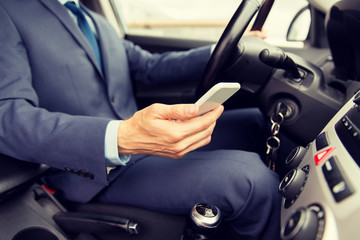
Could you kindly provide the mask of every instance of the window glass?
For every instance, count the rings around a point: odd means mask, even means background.
[[[165,37],[193,39],[217,41],[221,35],[228,22],[241,2],[241,0],[153,0],[113,0],[113,5],[119,16],[126,33],[134,35],[145,35]],[[267,41],[279,43],[282,45],[286,44],[286,38],[290,24],[299,11],[309,4],[306,0],[276,0],[267,20],[264,26],[264,28],[268,36]],[[308,23],[304,25],[305,31],[308,31]]]

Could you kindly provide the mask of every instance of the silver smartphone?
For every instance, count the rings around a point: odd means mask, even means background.
[[[200,98],[195,104],[199,106],[200,110],[198,115],[202,115],[221,105],[222,104],[240,89],[240,84],[236,82],[220,82],[215,85]]]

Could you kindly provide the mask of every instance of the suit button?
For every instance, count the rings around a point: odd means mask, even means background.
[[[115,103],[115,97],[113,95],[111,98],[111,102],[114,103]]]
[[[86,177],[86,172],[84,170],[80,170],[79,172],[78,170],[78,175],[82,177]]]
[[[90,172],[87,172],[86,175],[86,177],[92,180],[94,179],[94,174]]]

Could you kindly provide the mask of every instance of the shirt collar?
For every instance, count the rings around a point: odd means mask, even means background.
[[[70,1],[68,0],[58,0],[63,6],[66,2]],[[79,0],[71,0],[71,1],[75,2],[78,7],[79,5]]]

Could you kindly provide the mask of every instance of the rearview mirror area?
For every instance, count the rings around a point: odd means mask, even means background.
[[[287,34],[287,41],[290,41],[295,42],[293,41],[301,42],[306,40],[309,33],[311,21],[311,15],[310,10],[308,7],[304,7],[296,14],[289,26]]]

